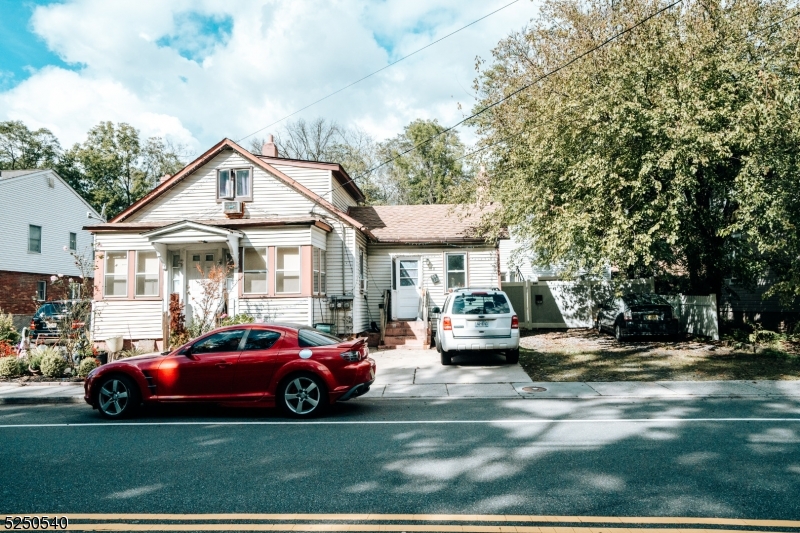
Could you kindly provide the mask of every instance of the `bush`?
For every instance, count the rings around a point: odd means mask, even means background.
[[[13,325],[13,315],[4,313],[0,309],[0,341],[3,341],[12,346],[17,344],[20,340],[20,336]]]
[[[117,355],[116,359],[121,359],[133,357],[147,354],[148,352],[139,348],[135,347],[127,350],[123,350]]]
[[[27,359],[29,368],[33,371],[39,371],[41,363],[42,357],[41,351],[34,350],[28,353]]]
[[[219,324],[221,326],[228,326],[242,324],[247,324],[252,323],[256,320],[252,316],[242,313],[222,319]]]
[[[40,367],[42,373],[45,377],[56,378],[62,377],[63,374],[68,365],[67,361],[56,349],[49,348],[40,351],[46,352],[42,356]]]
[[[8,356],[0,358],[0,378],[11,378],[18,377],[22,372],[21,365],[16,356]]]
[[[93,370],[99,366],[97,360],[91,357],[82,359],[78,367],[78,376],[85,378]]]

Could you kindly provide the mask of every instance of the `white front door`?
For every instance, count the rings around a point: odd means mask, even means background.
[[[208,295],[204,289],[204,284],[212,267],[218,264],[218,251],[206,251],[200,252],[189,250],[187,254],[187,263],[186,274],[187,282],[186,315],[187,320],[190,324],[196,320],[211,319],[222,304],[222,294],[216,295]]]
[[[397,319],[417,319],[418,315],[420,300],[420,262],[418,258],[396,258],[396,299]]]

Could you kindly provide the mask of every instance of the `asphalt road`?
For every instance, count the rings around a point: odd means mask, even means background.
[[[800,402],[796,399],[732,400],[524,400],[388,401],[361,399],[337,406],[329,416],[310,423],[282,419],[275,412],[207,407],[150,409],[129,425],[102,421],[87,405],[0,406],[0,511],[7,513],[396,513],[465,513],[591,516],[671,516],[800,519]]]

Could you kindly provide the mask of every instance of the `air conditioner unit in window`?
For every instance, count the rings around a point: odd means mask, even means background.
[[[224,214],[229,215],[241,215],[243,212],[243,203],[236,201],[224,201],[223,206]]]

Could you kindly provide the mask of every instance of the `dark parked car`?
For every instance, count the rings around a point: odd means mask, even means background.
[[[30,331],[31,339],[39,343],[57,342],[61,336],[60,328],[65,325],[76,330],[84,327],[84,323],[71,318],[70,314],[76,312],[75,306],[77,301],[69,300],[58,300],[46,302],[41,305],[33,316],[30,323]]]
[[[664,298],[656,294],[627,294],[619,298],[602,303],[595,322],[596,328],[600,331],[610,331],[618,341],[633,336],[667,336],[675,338],[680,336],[680,325],[678,319],[674,317],[673,308]]]
[[[244,324],[220,328],[200,337],[173,351],[159,355],[146,355],[119,360],[99,367],[91,372],[85,382],[85,400],[105,418],[118,419],[134,414],[142,403],[210,402],[236,406],[276,406],[292,417],[310,417],[321,413],[331,403],[357,397],[367,392],[375,378],[375,361],[369,357],[365,338],[345,342],[331,335],[303,326],[260,324]]]

